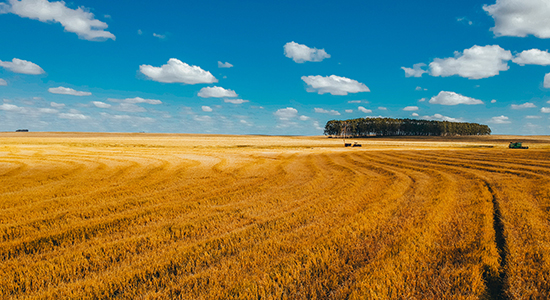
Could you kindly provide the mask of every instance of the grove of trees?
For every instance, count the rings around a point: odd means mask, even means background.
[[[330,120],[325,124],[324,134],[332,137],[345,135],[351,137],[388,136],[443,136],[466,135],[488,135],[492,132],[489,126],[475,123],[452,122],[446,121],[407,119],[383,118],[357,118],[359,119],[341,120]]]

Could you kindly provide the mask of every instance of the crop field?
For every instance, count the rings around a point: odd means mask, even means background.
[[[341,140],[318,137],[208,136],[192,135],[60,133],[0,133],[0,299],[546,299],[550,298],[550,137],[390,138],[359,139],[362,148],[343,148]],[[511,138],[524,140],[529,150],[506,149]]]

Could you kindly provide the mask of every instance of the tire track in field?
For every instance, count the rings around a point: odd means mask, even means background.
[[[421,198],[414,199],[414,195],[420,193],[424,195],[426,190],[430,185],[437,186],[445,186],[452,185],[451,177],[447,176],[440,172],[426,168],[415,167],[414,165],[404,165],[399,163],[394,157],[388,156],[382,157],[380,153],[363,153],[354,155],[355,160],[354,165],[368,164],[370,169],[375,165],[379,165],[397,171],[410,176],[415,185],[421,184],[414,189],[407,192],[407,196],[412,198],[402,204],[399,211],[397,211],[394,219],[387,224],[380,220],[382,227],[392,228],[396,224],[405,222],[398,227],[394,233],[389,232],[380,237],[381,240],[387,239],[387,236],[395,236],[395,241],[385,245],[379,255],[375,255],[365,262],[387,261],[392,262],[392,256],[399,255],[399,251],[396,254],[392,249],[396,247],[407,249],[409,241],[407,241],[409,236],[417,234],[421,228],[429,229],[430,224],[436,220],[443,218],[452,208],[452,206],[445,205],[444,201],[429,203],[423,203]],[[346,289],[350,289],[350,283],[353,287],[353,282],[370,273],[360,269],[357,273],[362,275],[351,275],[346,287],[339,291],[341,297],[348,297],[344,291]],[[447,188],[436,193],[442,195],[447,193]],[[358,159],[364,160],[364,163],[359,163]],[[405,225],[408,223],[412,224],[411,226]],[[408,293],[413,292],[409,288]],[[423,296],[427,297],[428,293]]]
[[[495,241],[500,257],[500,267],[499,274],[491,274],[487,270],[484,275],[489,289],[489,293],[492,299],[506,299],[504,288],[504,282],[506,278],[506,273],[505,273],[507,261],[506,241],[504,233],[504,225],[502,221],[502,215],[499,202],[497,198],[496,194],[491,185],[488,181],[484,180],[486,186],[492,195],[493,211],[493,226],[495,233]]]
[[[506,247],[506,241],[504,237],[504,226],[502,222],[502,213],[499,200],[492,183],[490,183],[488,179],[472,172],[474,170],[491,173],[494,171],[483,167],[475,167],[476,161],[477,162],[485,162],[485,156],[482,158],[470,153],[466,154],[464,156],[473,160],[472,164],[474,167],[469,167],[472,171],[468,171],[481,179],[488,190],[492,195],[494,207],[494,224],[495,232],[497,232],[496,244],[501,251],[503,259],[503,265],[505,265],[507,252],[505,251]],[[540,173],[547,174],[547,171],[535,171],[522,167],[517,167],[518,165],[522,166],[526,165],[524,161],[531,161],[531,159],[522,159],[522,161],[511,161],[513,162],[506,161],[505,165],[509,167],[514,167],[526,173],[534,172],[539,175],[532,177],[517,175],[520,177],[532,178],[536,177],[541,180],[547,180],[548,176],[540,175]],[[506,168],[499,163],[502,160],[500,156],[496,158],[493,154],[491,157],[491,162],[500,165],[491,165],[491,167],[497,167]],[[458,164],[461,160],[461,156],[457,154],[454,157],[454,163],[458,168]],[[529,164],[536,167],[540,167],[541,164]],[[509,153],[501,153],[503,156]],[[485,166],[488,164],[482,164]]]
[[[550,271],[546,262],[549,251],[548,244],[549,238],[548,211],[543,207],[548,198],[548,175],[536,180],[529,178],[513,178],[506,176],[498,176],[491,174],[491,188],[495,193],[499,211],[504,221],[505,250],[506,260],[504,282],[504,296],[514,299],[547,299],[550,289],[547,279]],[[524,158],[541,157],[537,152],[532,155],[530,151],[521,153]],[[505,159],[507,153],[501,153]],[[514,153],[516,158],[520,153]]]
[[[409,165],[410,166],[417,166],[425,168],[431,172],[435,170],[447,172],[452,176],[456,176],[461,173],[464,179],[479,181],[487,190],[491,192],[491,197],[495,202],[496,200],[494,193],[487,188],[488,181],[484,178],[475,173],[469,168],[463,169],[458,166],[452,166],[446,163],[442,163],[439,161],[434,161],[426,160],[423,156],[421,160],[414,157],[421,152],[392,152],[391,156],[394,160],[394,162],[387,161],[387,163],[393,164],[393,163]],[[484,272],[485,280],[488,284],[490,290],[488,296],[492,298],[495,293],[497,298],[503,295],[502,284],[497,285],[503,281],[499,279],[505,274],[498,272],[503,272],[503,268],[502,264],[500,266],[496,275],[488,269]],[[498,219],[492,218],[492,226],[495,233],[499,238],[503,238],[503,234],[502,227],[496,229],[494,225],[502,224],[500,217],[498,214]],[[502,263],[499,252],[496,254],[499,255],[499,262]],[[495,215],[495,210],[492,208],[492,214]],[[377,161],[385,161],[382,159],[377,159]],[[389,156],[388,154],[384,154],[385,156]],[[497,251],[501,248],[497,247]],[[493,202],[491,207],[494,207]]]
[[[438,166],[443,165],[455,169],[460,172],[473,176],[482,182],[484,186],[491,194],[492,210],[493,214],[492,216],[493,228],[495,235],[495,244],[498,251],[499,268],[497,274],[488,269],[484,271],[484,278],[487,284],[489,299],[507,299],[504,287],[506,278],[507,251],[505,234],[504,233],[504,225],[502,221],[502,214],[497,195],[488,179],[474,172],[473,170],[478,170],[491,173],[493,170],[487,168],[488,164],[482,163],[480,167],[475,168],[476,162],[469,160],[468,167],[464,170],[460,168],[461,164],[459,162],[465,161],[459,155],[455,156],[452,165],[447,158],[443,162],[438,158],[442,155],[426,155],[418,153],[407,153],[403,155],[406,159],[414,161],[415,156],[424,157],[424,162]],[[435,158],[432,160],[425,161],[426,157]],[[496,167],[492,165],[490,167]]]

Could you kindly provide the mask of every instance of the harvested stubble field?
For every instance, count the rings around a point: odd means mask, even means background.
[[[517,138],[502,136],[467,138],[377,138],[358,140],[363,148],[343,148],[341,140],[311,137],[220,136],[130,134],[56,133],[0,133],[0,299],[433,299],[546,299],[550,298],[550,137],[521,137],[530,150],[506,150],[507,143]]]

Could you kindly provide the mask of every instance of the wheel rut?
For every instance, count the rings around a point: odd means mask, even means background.
[[[492,186],[489,182],[485,181],[485,184],[492,196],[493,210],[493,226],[495,234],[495,239],[496,245],[500,258],[500,266],[498,274],[491,274],[487,269],[484,273],[484,278],[487,283],[488,290],[490,299],[507,299],[506,294],[504,293],[505,269],[507,261],[506,244],[506,240],[504,234],[504,226],[502,220],[502,216],[499,202],[497,199],[496,194]]]

